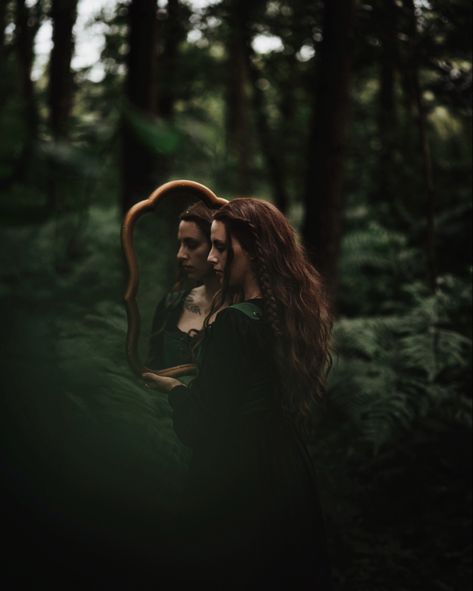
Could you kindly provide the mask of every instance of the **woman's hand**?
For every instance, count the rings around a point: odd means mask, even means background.
[[[145,387],[151,389],[155,389],[165,393],[169,393],[173,389],[178,386],[185,385],[175,378],[160,376],[153,373],[147,373],[149,372],[141,374],[143,378],[146,382]]]

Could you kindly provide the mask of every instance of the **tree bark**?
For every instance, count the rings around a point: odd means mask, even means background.
[[[151,117],[155,116],[157,99],[156,92],[157,10],[156,2],[152,0],[132,0],[129,6],[128,13],[129,34],[128,32],[129,50],[127,61],[127,75],[125,85],[125,91],[127,102],[127,107],[124,113],[122,123],[122,156],[123,182],[122,209],[124,213],[136,202],[147,197],[154,187],[155,171],[155,157],[151,148],[147,147],[139,137],[132,120],[134,114],[140,117]]]
[[[307,175],[305,193],[305,217],[303,227],[303,239],[314,264],[325,277],[329,289],[335,299],[338,283],[338,263],[341,249],[343,204],[342,195],[344,165],[351,100],[352,54],[356,0],[324,0],[324,13],[323,36],[319,61],[319,71],[314,90],[314,107],[310,132]]]
[[[49,118],[51,131],[55,140],[66,140],[69,134],[70,117],[72,112],[74,91],[71,64],[74,48],[73,28],[77,17],[77,8],[78,0],[52,0],[51,9],[51,15],[53,26],[53,47],[50,60],[49,97]]]

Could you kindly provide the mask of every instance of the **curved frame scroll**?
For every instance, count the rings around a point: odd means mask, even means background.
[[[126,343],[126,352],[129,365],[134,372],[141,377],[143,371],[169,377],[177,377],[194,373],[197,365],[191,364],[182,365],[158,371],[145,367],[141,362],[138,355],[138,343],[141,327],[140,314],[136,299],[139,283],[139,273],[136,253],[134,246],[134,228],[137,221],[141,216],[153,210],[159,201],[164,197],[175,191],[186,191],[207,203],[215,205],[223,205],[227,203],[226,199],[220,198],[204,185],[190,180],[175,180],[167,183],[159,187],[145,200],[139,202],[132,206],[125,216],[121,231],[121,243],[128,270],[128,280],[124,300],[126,305],[128,324]]]

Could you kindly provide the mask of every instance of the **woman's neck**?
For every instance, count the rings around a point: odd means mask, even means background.
[[[247,274],[246,280],[243,286],[243,291],[245,300],[249,300],[253,299],[262,298],[262,292],[259,284],[253,273]]]
[[[211,274],[203,283],[204,296],[208,302],[211,302],[217,292],[221,287],[220,280],[215,274]]]

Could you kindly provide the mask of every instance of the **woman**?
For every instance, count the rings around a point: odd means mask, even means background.
[[[159,370],[186,364],[194,363],[193,349],[197,336],[203,328],[203,324],[215,295],[220,286],[219,278],[214,274],[212,266],[207,259],[211,247],[210,232],[213,211],[202,202],[197,202],[179,216],[177,259],[180,267],[180,276],[174,288],[158,304],[153,321],[148,353],[147,366],[155,370]],[[184,277],[193,282],[196,286],[191,289],[183,289]]]
[[[324,383],[330,362],[329,346],[331,319],[319,276],[310,264],[292,228],[281,213],[270,203],[253,199],[234,199],[215,214],[211,229],[212,247],[208,259],[222,280],[222,287],[207,318],[199,365],[199,375],[188,389],[175,379],[143,374],[149,386],[169,393],[169,400],[174,412],[174,428],[181,440],[193,449],[187,500],[187,526],[180,551],[193,574],[200,566],[205,582],[219,583],[225,577],[225,588],[233,581],[236,588],[257,583],[280,589],[306,589],[328,591],[331,587],[322,516],[319,506],[315,473],[303,438],[309,432],[314,407],[323,398]],[[232,287],[243,292],[243,302],[216,313]]]

